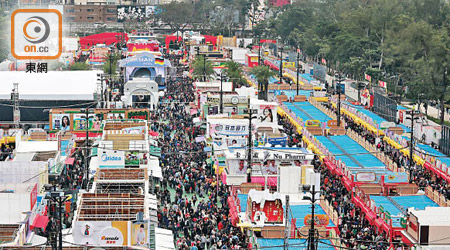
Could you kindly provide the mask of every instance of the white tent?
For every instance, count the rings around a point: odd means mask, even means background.
[[[13,87],[13,83],[19,83],[19,98],[23,100],[94,100],[94,93],[97,89],[97,74],[101,71],[48,71],[48,73],[25,73],[25,71],[0,71],[0,79],[3,79],[2,86],[0,89],[0,99],[10,99]]]

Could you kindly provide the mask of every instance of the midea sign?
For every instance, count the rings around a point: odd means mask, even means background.
[[[125,163],[125,155],[124,151],[106,150],[99,150],[99,154],[98,161],[99,167],[124,167]]]

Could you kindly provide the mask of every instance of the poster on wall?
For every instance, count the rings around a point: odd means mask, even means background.
[[[120,120],[124,119],[125,114],[123,113],[108,113],[107,115],[107,119],[110,120]]]
[[[52,114],[52,130],[56,130],[69,131],[71,130],[71,125],[70,114]]]
[[[258,120],[261,122],[271,122],[269,123],[275,122],[276,112],[275,106],[273,105],[260,105],[260,106],[258,110]]]
[[[129,235],[128,228],[129,221],[76,221],[73,228],[73,236],[75,242],[83,242],[83,244],[97,246],[123,246],[128,244],[128,239]]]
[[[86,130],[86,126],[88,126],[88,130],[94,131],[98,131],[102,129],[101,128],[102,114],[89,115],[89,122],[90,123],[86,124],[86,119],[84,118],[85,114],[74,114],[73,117],[73,131],[84,131]]]
[[[242,175],[247,173],[247,165],[248,165],[246,160],[231,160],[227,163],[229,163],[228,168],[229,166],[229,173],[231,174],[235,174]]]
[[[137,246],[148,247],[149,242],[148,239],[148,223],[146,222],[134,222],[131,226],[131,245],[133,246]]]

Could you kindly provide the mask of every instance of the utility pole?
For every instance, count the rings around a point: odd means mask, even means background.
[[[112,55],[112,50],[111,48],[109,55],[109,74],[111,80],[112,77],[112,59],[113,53]]]
[[[251,183],[251,179],[252,163],[252,148],[253,144],[252,139],[252,122],[253,116],[252,118],[253,113],[250,103],[250,96],[248,96],[248,112],[249,126],[248,145],[247,164],[247,182],[250,183]]]
[[[104,74],[97,74],[97,77],[101,77],[96,79],[99,80],[101,84],[101,88],[100,101],[100,107],[103,108],[104,108],[104,99],[105,101],[104,94]]]
[[[220,76],[220,113],[223,113],[223,75],[221,71]]]
[[[337,126],[340,127],[341,121],[340,123],[341,109],[341,83],[343,79],[342,80],[342,75],[343,74],[339,73],[335,75],[335,78],[337,78],[336,82],[337,82],[338,99],[337,106]]]
[[[289,249],[289,245],[288,241],[290,232],[289,221],[289,213],[290,209],[289,204],[289,195],[286,195],[285,214],[285,226],[284,243],[283,248],[284,250],[288,250]]]
[[[312,219],[311,226],[309,232],[310,241],[309,242],[310,246],[310,250],[315,250],[315,212],[315,200],[316,202],[315,196],[316,192],[315,191],[315,185],[312,185],[312,190],[311,194],[312,194],[311,200],[312,204],[312,209],[311,213],[312,215]]]
[[[63,250],[62,235],[62,221],[63,217],[62,206],[63,203],[68,200],[68,197],[66,197],[64,192],[60,192],[56,191],[56,187],[55,186],[55,191],[51,191],[49,199],[55,203],[55,207],[57,211],[56,213],[56,217],[58,224],[58,242],[57,246],[59,250]]]
[[[60,195],[58,198],[58,212],[59,228],[59,235],[58,239],[59,243],[59,250],[63,250],[62,243],[62,220],[63,214],[61,210],[62,210],[62,205],[63,201]]]
[[[203,55],[203,70],[204,82],[206,82],[206,55]]]
[[[85,114],[85,115],[81,117],[84,118],[86,122],[86,133],[85,150],[85,154],[84,158],[85,160],[85,164],[86,170],[85,168],[86,176],[86,190],[89,191],[89,148],[89,114],[94,111],[93,110],[88,108],[85,108],[81,109],[81,112]]]
[[[258,40],[258,66],[261,66],[261,36],[259,33]]]
[[[315,218],[315,205],[316,199],[315,195],[320,193],[320,190],[318,191],[315,190],[315,185],[303,185],[302,189],[303,189],[304,192],[307,192],[311,194],[311,197],[305,196],[302,198],[305,200],[310,200],[312,204],[311,219],[311,223],[310,228],[308,233],[308,237],[307,242],[308,240],[307,250],[315,250],[317,249],[316,245]]]
[[[407,117],[407,119],[411,119],[411,131],[410,146],[409,165],[409,182],[412,183],[413,175],[412,177],[413,163],[414,144],[414,120],[419,118],[413,116],[415,116],[415,111],[414,107],[413,107],[410,112],[411,112],[411,118]]]
[[[299,68],[300,70],[299,66],[299,62],[300,50],[301,49],[297,48],[297,62],[295,63],[297,63],[296,67],[297,65],[296,79],[297,83],[296,85],[297,93],[295,94],[299,95]]]
[[[15,128],[19,128],[20,124],[20,117],[19,98],[19,92],[18,87],[19,83],[13,83],[14,88],[13,88],[11,96],[11,98],[13,102],[13,120],[15,127]]]
[[[283,83],[282,79],[283,75],[282,72],[283,74],[283,48],[281,45],[280,50],[280,65],[279,69],[280,69],[279,73],[280,83],[281,84]]]

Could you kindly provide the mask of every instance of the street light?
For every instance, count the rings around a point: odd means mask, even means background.
[[[336,74],[335,75],[335,79],[338,79],[334,81],[338,82],[337,83],[338,98],[337,107],[337,126],[340,127],[340,123],[341,109],[340,111],[341,103],[341,83],[343,80],[343,75],[340,73]]]
[[[81,116],[82,119],[85,119],[86,123],[86,134],[85,149],[85,153],[84,158],[86,170],[86,185],[85,187],[88,192],[89,190],[89,158],[88,154],[89,146],[89,114],[93,114],[94,113],[94,109],[90,108],[83,108],[79,110],[81,111],[80,112],[86,115]]]
[[[47,199],[51,199],[53,202],[57,203],[58,207],[57,212],[58,228],[58,249],[61,250],[63,249],[62,246],[62,204],[66,201],[70,199],[70,196],[64,194],[66,193],[63,192],[53,191],[50,193],[51,194],[46,196]]]
[[[282,80],[283,74],[282,74],[283,72],[283,46],[280,46],[280,65],[279,70],[280,68],[279,74],[280,84],[284,83],[283,82]]]
[[[412,183],[412,175],[413,161],[414,143],[414,121],[419,119],[419,117],[413,117],[416,116],[414,115],[419,113],[418,111],[414,109],[414,107],[409,111],[407,112],[411,114],[411,117],[407,117],[405,118],[411,120],[411,134],[410,143],[409,170],[409,182]]]
[[[246,117],[249,121],[249,125],[248,143],[247,164],[247,182],[250,183],[251,183],[252,161],[252,149],[253,145],[252,138],[252,119],[257,119],[257,117],[255,116],[253,116],[253,110],[251,109],[250,100],[251,99],[249,95],[248,97],[248,109],[247,107],[248,112],[248,116]]]
[[[103,108],[104,106],[104,87],[105,75],[103,74],[97,74],[97,81],[100,81],[101,85],[101,92],[100,99],[101,97],[100,107]]]
[[[308,243],[307,250],[317,250],[316,243],[317,245],[315,233],[315,219],[314,214],[315,216],[315,210],[316,194],[320,194],[321,192],[320,190],[316,191],[315,189],[315,185],[312,185],[312,189],[311,190],[311,185],[304,185],[301,187],[303,192],[306,193],[306,192],[311,194],[311,197],[307,196],[303,196],[303,200],[310,200],[312,205],[312,209],[311,213],[312,217],[311,216],[312,220],[310,227],[308,235]]]

